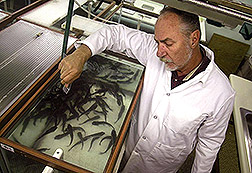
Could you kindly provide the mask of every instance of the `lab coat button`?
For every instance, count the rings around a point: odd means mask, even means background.
[[[156,119],[157,119],[157,118],[156,114],[153,118]]]
[[[141,137],[145,140],[146,138],[146,136]]]
[[[170,93],[166,93],[167,96],[170,96]]]

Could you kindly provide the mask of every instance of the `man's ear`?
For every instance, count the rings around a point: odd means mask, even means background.
[[[190,37],[191,43],[191,48],[195,48],[199,43],[200,39],[200,31],[199,30],[195,30],[191,35]]]

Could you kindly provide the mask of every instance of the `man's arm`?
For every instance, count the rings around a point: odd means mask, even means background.
[[[191,173],[200,173],[211,172],[212,168],[218,152],[225,138],[226,131],[228,126],[229,119],[233,109],[234,94],[230,98],[225,101],[218,112],[214,115],[208,118],[200,128],[198,132],[198,144],[197,142],[195,157],[194,162]]]
[[[61,75],[62,83],[67,85],[71,83],[80,76],[83,67],[85,63],[88,59],[92,55],[98,54],[105,50],[111,50],[115,52],[124,52],[127,56],[139,59],[137,60],[145,66],[147,59],[152,56],[148,56],[150,52],[154,52],[152,50],[156,48],[156,44],[153,38],[153,35],[149,34],[121,25],[115,25],[109,26],[103,28],[92,34],[84,40],[79,41],[77,42],[82,44],[75,52],[68,56],[63,59],[58,68],[61,70]]]
[[[91,51],[86,45],[82,44],[81,46],[77,48],[74,52],[63,59],[60,63],[58,67],[60,71],[61,75],[60,77],[61,79],[61,83],[65,85],[66,85],[66,87],[79,77],[81,74],[85,63],[91,56]]]

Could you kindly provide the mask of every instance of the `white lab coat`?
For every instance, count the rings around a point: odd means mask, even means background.
[[[136,58],[142,64],[146,67],[143,88],[141,94],[140,101],[132,118],[131,125],[126,147],[126,157],[129,159],[123,172],[129,173],[130,172],[139,173],[176,172],[196,145],[196,154],[192,170],[192,172],[202,173],[211,171],[214,161],[224,139],[229,120],[233,107],[234,96],[235,94],[227,78],[216,65],[214,62],[214,55],[211,50],[203,46],[206,52],[207,57],[212,60],[205,71],[200,73],[192,79],[183,84],[171,89],[171,72],[165,70],[164,63],[160,61],[156,55],[157,49],[157,45],[154,39],[154,35],[128,28],[122,25],[117,25],[104,28],[93,34],[81,42],[89,46],[93,54],[99,53],[106,49],[109,49],[118,52],[124,52],[130,57]]]

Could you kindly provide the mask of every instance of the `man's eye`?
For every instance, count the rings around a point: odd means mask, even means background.
[[[172,43],[167,43],[165,42],[166,47],[170,47],[174,44]]]

